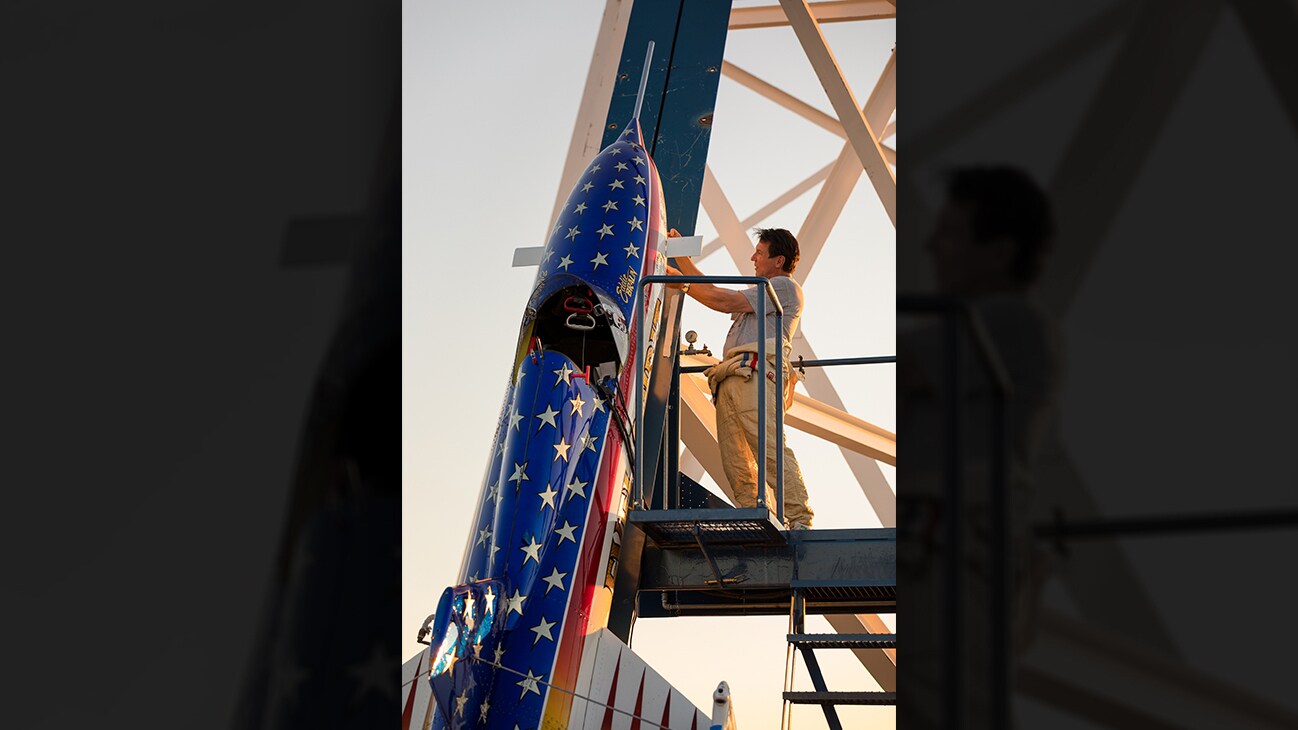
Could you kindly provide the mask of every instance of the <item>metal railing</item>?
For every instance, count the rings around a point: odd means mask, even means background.
[[[661,283],[691,284],[696,283],[754,285],[762,286],[768,297],[759,299],[757,315],[758,345],[758,384],[764,383],[767,372],[766,335],[768,298],[775,311],[777,332],[779,339],[775,352],[774,371],[781,377],[783,373],[784,356],[783,339],[783,309],[768,278],[753,276],[683,276],[651,275],[641,279],[637,293],[635,311],[635,328],[637,333],[635,382],[636,392],[635,424],[636,472],[634,505],[644,505],[644,482],[643,435],[644,400],[646,385],[642,380],[645,364],[646,350],[643,303],[646,286]],[[757,460],[758,473],[757,508],[766,508],[766,387],[758,387],[757,400],[758,415],[757,448],[761,455]],[[783,524],[784,408],[776,408],[776,519]],[[678,369],[679,353],[672,351],[673,369]]]
[[[805,367],[820,367],[844,365],[881,364],[896,364],[896,356],[882,356],[804,360],[800,355],[798,360],[789,362],[790,368],[800,370]],[[684,374],[705,372],[711,365],[681,367],[680,372]]]

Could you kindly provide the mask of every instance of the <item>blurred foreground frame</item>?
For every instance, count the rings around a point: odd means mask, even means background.
[[[1188,668],[1159,608],[1115,538],[1215,533],[1298,527],[1298,511],[1285,504],[1264,512],[1104,516],[1054,427],[1047,438],[1034,480],[1049,516],[1037,515],[1028,533],[1035,549],[1045,549],[1068,569],[1056,572],[1083,619],[1079,620],[1038,606],[1039,596],[1016,601],[1012,565],[1015,549],[1004,529],[1009,514],[1004,409],[1015,388],[978,314],[958,300],[928,296],[924,240],[936,217],[919,185],[948,166],[944,153],[1039,89],[1058,82],[1101,47],[1117,45],[1087,96],[1081,120],[1038,132],[1062,155],[1045,187],[1057,221],[1053,255],[1035,291],[1054,316],[1064,319],[1190,78],[1202,63],[1205,47],[1227,13],[1234,13],[1292,128],[1298,128],[1298,3],[1148,1],[1112,3],[1084,10],[1056,39],[999,73],[909,137],[896,187],[903,220],[899,227],[899,324],[926,322],[938,346],[921,355],[898,348],[899,391],[908,371],[927,369],[942,377],[938,419],[918,422],[899,399],[899,436],[912,446],[901,460],[898,482],[899,614],[906,613],[906,660],[898,665],[898,722],[901,727],[1004,727],[1032,725],[1015,717],[1014,697],[1027,698],[1087,723],[1116,727],[1296,727],[1298,714],[1219,673],[1208,674]],[[951,23],[949,8],[915,8],[898,24],[902,39]],[[928,470],[937,475],[928,498],[914,477]],[[1076,540],[1088,540],[1085,551],[1068,547]],[[978,28],[960,24],[962,33],[976,36]],[[902,86],[933,94],[912,80]],[[930,454],[915,444],[941,444]],[[975,438],[983,450],[971,454]]]
[[[373,176],[370,209],[346,215],[306,215],[288,224],[281,259],[281,267],[350,266],[349,283],[337,327],[318,375],[299,442],[296,471],[267,594],[259,597],[262,615],[231,728],[380,728],[398,715],[399,657],[396,629],[399,615],[400,567],[400,298],[400,123],[399,102],[391,105]]]

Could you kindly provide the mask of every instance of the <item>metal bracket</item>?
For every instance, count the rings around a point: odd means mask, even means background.
[[[708,551],[704,543],[700,526],[697,522],[693,527],[692,532],[696,543],[702,553],[707,560],[715,577],[715,581],[707,581],[709,584],[714,582],[718,585],[732,584],[742,582],[743,578],[726,578],[722,576],[715,558]]]

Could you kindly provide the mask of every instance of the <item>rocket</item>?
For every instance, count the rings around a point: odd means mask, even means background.
[[[518,730],[628,726],[633,717],[673,728],[708,728],[710,720],[606,629],[633,477],[636,388],[647,390],[656,358],[647,357],[645,372],[635,372],[637,342],[655,345],[666,305],[663,285],[650,285],[639,295],[641,278],[665,271],[666,208],[657,169],[644,144],[637,111],[615,141],[592,159],[568,196],[545,247],[523,317],[503,403],[457,585],[444,590],[432,622],[427,663],[434,705],[430,727]],[[645,337],[638,333],[634,308],[641,307]]]

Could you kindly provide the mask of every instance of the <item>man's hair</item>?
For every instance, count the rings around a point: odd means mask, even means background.
[[[1015,168],[1000,166],[975,166],[954,169],[948,176],[947,193],[950,201],[968,206],[971,213],[972,232],[976,242],[983,243],[1004,236],[1015,244],[1015,252],[1010,269],[1011,275],[1022,284],[1031,284],[1038,276],[1053,235],[1053,222],[1049,201],[1042,189],[1027,174]]]
[[[759,241],[768,244],[768,257],[785,256],[783,269],[786,274],[794,272],[800,256],[799,246],[797,240],[790,231],[780,228],[755,228],[753,230]]]

